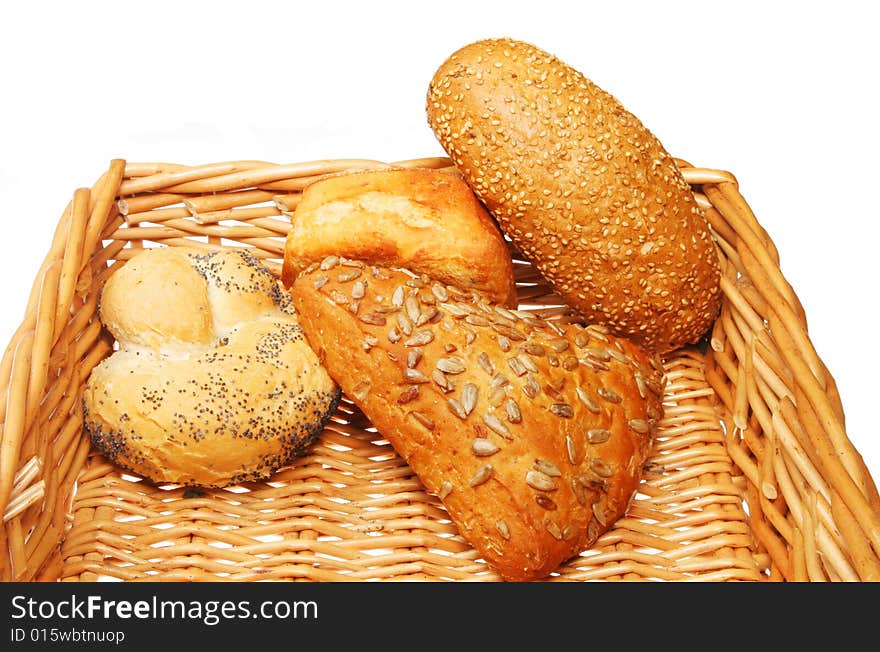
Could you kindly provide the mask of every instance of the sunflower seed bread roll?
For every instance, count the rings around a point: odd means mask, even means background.
[[[564,561],[586,549],[624,513],[636,489],[662,408],[663,378],[659,361],[628,341],[610,336],[601,328],[559,323],[488,302],[479,293],[457,289],[405,270],[365,266],[358,281],[351,281],[342,266],[321,269],[314,265],[296,278],[291,293],[304,333],[333,378],[405,460],[429,492],[439,497],[462,536],[503,579],[513,581],[543,579]]]
[[[385,169],[337,174],[316,181],[306,187],[292,217],[291,228],[286,238],[282,275],[285,286],[289,287],[296,275],[310,264],[332,256],[359,260],[373,264],[403,266],[445,282],[482,291],[494,300],[509,305],[515,305],[516,290],[510,251],[497,225],[465,182],[456,175],[436,170],[419,169]]]
[[[540,271],[566,303],[577,310],[589,323],[599,323],[653,351],[666,352],[698,340],[710,327],[720,309],[719,262],[706,220],[675,162],[655,136],[615,98],[558,58],[529,44],[511,39],[488,39],[471,43],[452,54],[437,70],[429,85],[426,107],[428,121],[437,138],[463,176],[517,247]]]

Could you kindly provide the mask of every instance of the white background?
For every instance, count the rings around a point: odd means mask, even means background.
[[[671,153],[697,165],[733,171],[748,202],[781,251],[782,269],[806,307],[812,340],[837,381],[843,398],[849,435],[866,460],[874,478],[880,478],[880,440],[877,423],[876,291],[878,248],[878,182],[880,142],[877,70],[880,54],[871,2],[555,2],[285,2],[195,2],[152,0],[148,2],[5,2],[0,13],[0,276],[3,296],[0,333],[4,347],[21,319],[32,283],[62,212],[77,186],[90,186],[114,158],[194,164],[243,159],[290,163],[326,158],[370,158],[388,161],[443,154],[425,120],[424,103],[428,80],[445,57],[460,46],[483,37],[512,35],[558,55],[616,96],[656,134]]]

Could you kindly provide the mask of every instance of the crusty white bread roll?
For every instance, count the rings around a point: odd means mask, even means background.
[[[510,251],[497,226],[466,184],[458,176],[431,169],[385,169],[332,175],[307,186],[294,212],[285,247],[282,278],[288,288],[296,275],[310,264],[334,255],[380,265],[400,265],[444,282],[482,291],[493,300],[509,305],[515,304],[516,290]]]
[[[654,135],[616,99],[559,59],[529,44],[511,39],[486,39],[464,46],[440,65],[429,85],[426,107],[429,124],[462,175],[518,248],[540,271],[566,303],[577,310],[588,323],[599,323],[653,351],[664,352],[698,340],[710,327],[719,312],[721,296],[718,256],[708,224],[677,164]]]
[[[144,249],[112,274],[102,292],[99,317],[118,342],[119,348],[92,370],[83,392],[84,427],[97,449],[113,462],[153,481],[212,487],[266,478],[303,451],[317,438],[338,403],[341,393],[303,337],[289,295],[275,278],[252,254],[231,251],[209,252],[183,247]]]
[[[366,266],[357,280],[350,280],[345,268],[313,266],[294,280],[292,297],[305,334],[333,378],[407,462],[429,492],[439,496],[461,534],[506,581],[543,579],[564,561],[589,547],[626,509],[638,485],[657,421],[662,415],[663,376],[659,362],[632,343],[609,335],[600,328],[561,324],[488,302],[476,292],[466,292],[407,271]]]

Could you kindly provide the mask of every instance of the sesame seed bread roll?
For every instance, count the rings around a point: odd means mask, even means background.
[[[712,324],[720,308],[720,277],[717,253],[706,220],[678,166],[655,136],[614,98],[567,64],[534,46],[511,39],[489,39],[472,43],[455,52],[439,67],[429,85],[426,108],[429,125],[457,168],[523,255],[533,263],[567,304],[576,309],[588,322],[603,325],[653,351],[666,352],[698,340]]]
[[[154,481],[213,488],[267,477],[301,453],[317,438],[339,401],[340,392],[304,338],[289,297],[275,277],[250,254],[229,251],[209,252],[181,247],[147,249],[133,257],[107,280],[101,296],[100,318],[120,347],[92,370],[83,392],[84,428],[96,448],[115,464]]]
[[[480,290],[493,300],[510,305],[515,305],[516,292],[510,251],[498,227],[466,183],[456,175],[428,169],[384,169],[335,175],[317,181],[306,187],[294,212],[285,246],[282,279],[288,288],[296,275],[309,265],[335,255],[379,265],[402,266],[451,284]]]
[[[489,302],[476,292],[466,292],[408,271],[371,267],[356,281],[347,280],[344,269],[337,267],[304,272],[295,281],[291,292],[305,335],[333,378],[405,460],[429,492],[439,497],[462,535],[504,580],[517,581],[543,579],[564,561],[589,547],[626,509],[636,489],[662,408],[663,377],[659,363],[632,343],[606,334],[602,328],[560,324]]]

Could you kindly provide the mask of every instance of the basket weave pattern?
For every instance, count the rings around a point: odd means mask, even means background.
[[[345,398],[318,442],[304,455],[266,481],[207,491],[153,484],[121,471],[94,451],[82,432],[81,391],[90,371],[115,346],[96,315],[100,291],[111,272],[146,246],[246,247],[278,276],[291,217],[305,185],[325,174],[346,170],[389,167],[428,167],[455,172],[447,158],[428,158],[393,163],[354,159],[279,165],[257,161],[235,161],[199,166],[114,161],[92,187],[77,189],[60,220],[46,258],[34,282],[24,318],[0,361],[0,512],[4,517],[0,535],[0,581],[216,580],[495,580],[499,579],[460,536],[439,501],[427,493],[410,469],[357,409]],[[842,405],[833,380],[809,340],[803,309],[780,271],[777,250],[746,204],[731,173],[679,163],[711,225],[722,261],[724,306],[705,345],[684,348],[666,359],[665,413],[640,488],[626,514],[589,550],[560,567],[549,580],[850,581],[880,580],[880,497],[864,463],[846,435]],[[521,306],[554,319],[573,319],[538,273],[513,250]]]

